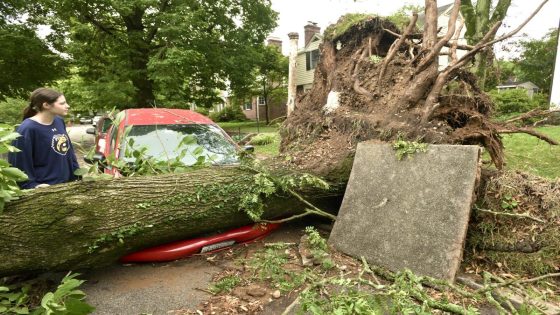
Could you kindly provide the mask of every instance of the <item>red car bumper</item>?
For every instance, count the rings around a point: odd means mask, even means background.
[[[196,254],[212,252],[228,248],[236,244],[241,244],[261,239],[279,227],[279,224],[266,223],[264,224],[256,224],[242,227],[220,234],[212,236],[174,242],[142,250],[125,256],[119,260],[124,263],[145,262],[162,262],[175,260]]]

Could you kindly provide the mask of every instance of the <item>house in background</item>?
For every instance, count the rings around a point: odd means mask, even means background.
[[[508,81],[496,87],[499,93],[500,92],[507,90],[516,89],[525,89],[530,99],[532,99],[534,94],[538,92],[539,88],[533,83],[529,81],[525,82]]]
[[[266,116],[266,111],[265,100],[262,95],[257,95],[259,96],[254,96],[250,99],[245,101],[242,106],[242,110],[247,119],[255,120],[264,121]],[[268,105],[269,109],[269,119],[270,121],[280,117],[286,116],[286,99],[282,100],[270,100]],[[277,38],[267,38],[267,46],[276,46],[281,53],[282,50],[282,41]]]
[[[305,38],[304,47],[298,51],[296,62],[296,86],[297,94],[309,91],[313,82],[315,69],[320,58],[319,46],[323,41],[323,35],[320,34],[320,29],[315,22],[309,22],[304,27],[304,34]],[[453,4],[438,7],[438,23],[441,27],[437,36],[443,36],[447,32],[447,28]],[[451,59],[449,48],[444,47],[439,57],[439,69],[443,69],[450,63]],[[459,35],[458,42],[459,45],[466,45],[467,42],[464,36],[467,28],[463,27]],[[422,29],[424,22],[424,15],[422,12],[418,19],[418,27]],[[464,50],[457,49],[457,59],[468,53]],[[463,16],[459,13],[456,24],[458,28],[463,20]]]
[[[447,33],[448,29],[448,25],[452,9],[453,9],[453,3],[447,5],[441,6],[437,8],[437,13],[438,17],[437,21],[439,28],[438,37],[443,37]],[[450,49],[447,47],[443,47],[438,58],[438,68],[441,70],[448,66],[452,59],[450,53]],[[463,25],[457,41],[458,45],[467,45],[467,41],[465,37],[466,27]],[[425,20],[425,14],[421,13],[418,17],[417,25],[421,29],[423,28]],[[460,11],[457,18],[455,32],[457,31],[464,19]],[[457,59],[459,59],[465,55],[467,51],[459,49],[456,50]],[[452,38],[456,37],[454,34]]]
[[[314,22],[309,21],[307,25],[304,26],[304,47],[298,51],[296,61],[296,88],[297,94],[309,91],[310,90],[314,79],[314,73],[320,57],[319,45],[323,42],[323,37],[320,33],[320,27]]]

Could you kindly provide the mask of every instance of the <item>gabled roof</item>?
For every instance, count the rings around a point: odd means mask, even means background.
[[[298,50],[298,54],[304,53],[304,52],[308,51],[308,48],[313,42],[318,41],[323,41],[323,35],[319,33],[315,33],[306,46]]]
[[[515,87],[522,86],[528,88],[539,88],[538,86],[530,81],[520,82],[522,81],[512,81],[510,80],[496,86],[498,88]]]
[[[446,13],[452,9],[453,5],[453,3],[450,4],[441,6],[437,8],[437,15],[438,17]],[[419,25],[423,25],[425,20],[425,13],[419,13],[418,16],[417,24]],[[463,19],[462,18],[462,15],[460,11],[459,12],[459,18]]]

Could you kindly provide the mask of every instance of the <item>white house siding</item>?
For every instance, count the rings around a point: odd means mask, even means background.
[[[443,36],[447,33],[449,20],[450,8],[448,11],[438,17],[438,25],[442,27],[437,36]],[[441,70],[448,66],[451,59],[451,55],[440,55],[438,60],[439,64],[439,69]],[[464,25],[459,36],[458,43],[460,45],[466,45],[467,43],[465,38],[466,28]],[[468,52],[464,50],[456,49],[457,58],[459,59],[465,55]],[[460,25],[461,19],[462,21],[462,17],[459,13],[458,21],[457,19],[455,33]],[[449,48],[443,47],[441,51],[442,54],[449,53]],[[453,39],[455,35],[454,33],[452,39]]]
[[[305,52],[303,52],[298,54],[296,61],[296,83],[298,86],[301,85],[311,84],[313,82],[314,76],[314,70],[316,69],[312,69],[308,71],[306,69],[306,56]]]
[[[299,52],[296,61],[296,83],[298,86],[303,85],[304,89],[310,87],[314,79],[314,75],[315,69],[312,69],[308,71],[306,69],[306,52],[312,51],[319,48],[320,43],[321,45],[321,40],[319,40],[315,37],[308,45],[307,47]]]

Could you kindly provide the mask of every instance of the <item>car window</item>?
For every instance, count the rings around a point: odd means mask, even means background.
[[[117,139],[118,129],[118,127],[116,126],[112,126],[114,127],[110,129],[111,133],[110,142],[110,152],[108,153],[112,153],[115,149],[115,143]]]
[[[102,124],[101,129],[101,133],[106,133],[109,128],[112,124],[112,120],[108,117],[101,120]]]
[[[192,153],[198,146],[203,149],[201,155],[214,164],[233,164],[238,162],[236,146],[230,141],[225,136],[220,128],[214,125],[198,124],[177,124],[175,125],[156,125],[132,126],[127,136],[127,141],[133,138],[132,145],[134,149],[147,148],[146,154],[160,160],[164,160],[176,158],[180,154],[182,150],[187,150]],[[191,165],[195,164],[197,156],[187,153],[181,161],[187,165]],[[181,144],[181,140],[190,135],[194,136],[197,143],[189,144]],[[129,156],[126,160],[132,160]]]

